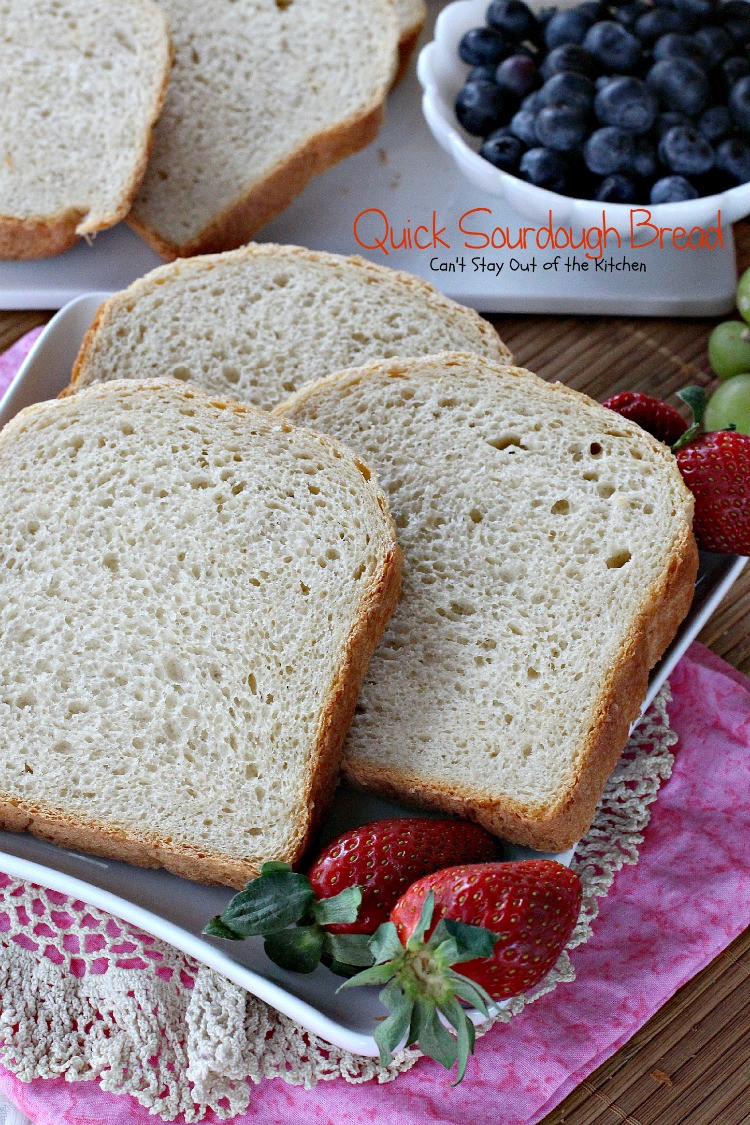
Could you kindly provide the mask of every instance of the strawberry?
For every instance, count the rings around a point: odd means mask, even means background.
[[[345,887],[359,886],[362,892],[362,902],[355,922],[329,925],[331,933],[374,933],[380,924],[388,920],[391,909],[405,890],[422,876],[459,863],[476,863],[500,858],[497,840],[479,826],[465,822],[412,817],[387,819],[352,829],[336,838],[320,854],[308,872],[310,883],[319,900],[329,898]]]
[[[670,446],[679,439],[688,428],[688,424],[674,407],[659,399],[641,392],[626,391],[617,394],[605,401],[602,405],[639,425],[658,440]]]
[[[727,430],[702,434],[675,452],[677,461],[685,483],[693,494],[695,501],[693,529],[700,546],[708,550],[750,556],[750,436]]]
[[[461,865],[428,875],[411,886],[392,909],[390,922],[383,924],[369,941],[375,963],[341,986],[384,984],[379,997],[389,1013],[374,1032],[384,1066],[400,1043],[416,1044],[448,1069],[457,1061],[459,1082],[474,1044],[474,1025],[458,1001],[465,1000],[487,1017],[491,1001],[509,998],[537,984],[551,968],[570,937],[580,910],[582,891],[577,875],[552,860],[529,860],[520,862]],[[449,1033],[441,1016],[456,1030],[456,1039]]]
[[[203,933],[232,940],[263,935],[266,954],[284,969],[309,973],[323,960],[335,971],[347,974],[373,962],[367,940],[384,921],[404,890],[420,877],[450,864],[495,859],[498,855],[498,842],[479,826],[457,821],[411,817],[379,821],[350,830],[337,838],[321,852],[307,875],[293,871],[289,865],[277,861],[264,864],[258,877],[232,899],[224,911],[209,922]]]

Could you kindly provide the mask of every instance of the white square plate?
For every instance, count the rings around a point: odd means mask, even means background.
[[[350,1051],[366,1055],[379,1054],[372,1035],[376,1019],[383,1015],[375,989],[335,992],[342,980],[321,967],[308,976],[283,972],[266,958],[259,938],[235,944],[200,936],[205,921],[223,909],[234,891],[192,883],[162,870],[152,870],[78,854],[29,835],[0,832],[0,869],[90,903],[142,928],[213,968],[325,1040]],[[57,395],[69,381],[71,368],[83,337],[104,294],[92,294],[73,301],[52,319],[23,364],[0,408],[0,427],[22,408]],[[747,560],[704,553],[693,606],[675,642],[652,676],[645,709],[671,670],[740,573]],[[321,841],[327,841],[350,826],[408,812],[404,807],[340,786],[320,832]],[[538,854],[509,844],[505,848],[505,858],[523,858]],[[569,865],[573,849],[554,858]]]

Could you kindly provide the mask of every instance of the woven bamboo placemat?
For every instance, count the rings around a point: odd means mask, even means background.
[[[686,985],[624,1047],[578,1087],[545,1121],[542,1125],[749,1125],[750,1113],[750,929],[703,971]],[[706,357],[706,341],[715,321],[584,317],[506,316],[490,318],[520,363],[548,379],[562,381],[600,401],[619,390],[638,389],[666,397],[689,383],[712,384]],[[750,573],[745,573],[699,638],[740,670],[750,675]],[[46,322],[52,314],[44,312],[0,313],[0,352],[36,325]],[[750,222],[735,228],[740,271],[750,265]]]

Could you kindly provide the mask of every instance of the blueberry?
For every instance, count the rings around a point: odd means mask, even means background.
[[[531,149],[524,154],[520,162],[520,173],[523,178],[530,183],[558,193],[564,193],[568,184],[569,166],[564,157],[559,153],[543,147],[537,147]]]
[[[496,65],[509,53],[510,45],[505,37],[486,27],[470,29],[466,32],[459,43],[459,55],[464,62],[471,65]]]
[[[551,77],[544,85],[539,93],[540,106],[566,105],[586,110],[590,110],[594,100],[595,90],[594,83],[584,75],[573,72],[561,72]]]
[[[732,132],[734,124],[728,107],[716,105],[705,110],[698,120],[698,127],[702,135],[710,142],[714,144],[723,139]]]
[[[745,47],[750,41],[750,5],[741,0],[729,0],[726,4],[721,5],[720,16],[722,24],[734,42]]]
[[[593,132],[584,146],[584,160],[588,169],[598,175],[605,176],[615,173],[628,170],[631,165],[635,150],[633,136],[615,127],[604,127]]]
[[[541,9],[536,14],[538,29],[543,30],[552,17],[557,13],[558,9],[554,6],[549,6]]]
[[[538,77],[537,69],[531,59],[523,55],[512,55],[503,61],[496,70],[496,81],[499,87],[515,97],[519,100],[529,94],[537,83]]]
[[[496,167],[510,173],[517,172],[521,156],[524,150],[524,146],[520,140],[505,129],[501,129],[494,132],[487,137],[480,149],[480,155]]]
[[[633,203],[637,201],[638,194],[636,185],[633,180],[619,173],[608,176],[601,181],[594,196],[598,201],[617,203]]]
[[[642,136],[634,138],[634,152],[631,162],[631,169],[638,176],[646,180],[651,180],[656,174],[658,166],[657,154],[652,142],[647,138]]]
[[[712,146],[695,126],[675,126],[664,134],[660,140],[658,150],[660,159],[667,169],[675,173],[685,175],[700,175],[708,171],[713,166],[714,158]]]
[[[716,67],[733,53],[734,47],[733,41],[723,28],[716,26],[707,26],[694,31],[694,38],[703,48],[708,66],[712,69]]]
[[[546,80],[558,73],[569,71],[583,74],[590,77],[594,75],[598,69],[597,61],[592,54],[581,46],[573,44],[566,44],[551,50],[542,63],[541,70],[542,77]]]
[[[712,22],[717,10],[717,0],[673,0],[673,5],[677,12],[683,17],[690,28],[694,28],[706,23]]]
[[[682,113],[673,111],[659,113],[655,127],[658,138],[662,137],[666,131],[676,126],[688,126],[692,123],[690,118],[686,115]]]
[[[492,28],[505,33],[509,38],[516,42],[520,42],[526,39],[532,39],[537,29],[537,20],[527,5],[520,0],[492,0],[487,10],[486,17],[488,25]]]
[[[750,143],[743,138],[734,137],[723,140],[715,149],[715,163],[717,168],[728,176],[733,183],[740,184],[750,181]]]
[[[583,42],[583,47],[593,55],[604,69],[619,73],[626,73],[636,67],[641,57],[641,42],[620,24],[610,19],[592,25]]]
[[[520,105],[520,110],[527,110],[535,116],[546,103],[543,99],[542,90],[535,90],[524,98]]]
[[[646,80],[647,84],[655,94],[664,108],[694,116],[698,114],[706,107],[710,91],[708,79],[700,67],[686,59],[671,58],[656,62],[649,71]]]
[[[547,47],[551,49],[567,43],[581,44],[594,21],[590,16],[575,8],[561,11],[552,16],[544,29],[544,40]]]
[[[577,108],[563,105],[547,107],[541,110],[535,121],[536,133],[542,145],[559,152],[571,152],[580,148],[586,138],[588,130],[585,112]]]
[[[684,31],[686,27],[684,20],[672,8],[656,8],[637,18],[634,30],[639,39],[646,45],[653,43],[663,35],[672,32]]]
[[[614,126],[636,134],[646,134],[651,128],[657,116],[657,102],[655,96],[641,80],[633,77],[623,76],[612,78],[600,88],[596,96],[594,107],[597,118],[604,125]]]
[[[504,95],[495,83],[484,80],[478,80],[466,84],[458,94],[455,104],[455,111],[460,124],[469,134],[485,136],[498,126],[506,108]]]
[[[468,83],[473,81],[484,80],[494,82],[497,67],[493,65],[476,65],[468,73],[464,82]]]
[[[509,125],[510,131],[528,147],[533,147],[539,144],[535,124],[536,118],[534,114],[526,110],[519,110],[512,118]]]
[[[650,202],[654,204],[689,201],[698,198],[698,191],[690,182],[680,175],[673,175],[659,179],[653,184],[650,194]]]
[[[747,58],[740,56],[733,56],[723,61],[719,68],[729,91],[739,79],[750,74],[750,62]]]
[[[733,86],[730,92],[728,104],[732,117],[741,130],[745,132],[750,132],[750,76],[746,76],[739,79]]]
[[[578,10],[590,16],[593,22],[597,22],[608,18],[609,13],[607,5],[599,0],[583,0],[585,1],[577,6]]]
[[[636,22],[639,18],[652,10],[652,8],[641,0],[628,0],[628,2],[619,5],[615,10],[613,14],[615,20],[630,30],[634,29]]]
[[[707,65],[707,58],[705,49],[694,35],[674,33],[670,33],[660,37],[653,48],[653,58],[655,62],[670,58],[685,58],[704,69]]]

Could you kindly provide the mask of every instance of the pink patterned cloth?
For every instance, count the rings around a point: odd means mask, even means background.
[[[22,337],[9,349],[0,355],[0,399],[1,401],[20,366],[43,330],[43,326],[34,329]]]
[[[450,1090],[444,1070],[427,1059],[390,1084],[351,1086],[340,1080],[321,1083],[311,1091],[293,1087],[275,1079],[253,1089],[250,1111],[233,1120],[239,1125],[462,1125],[494,1120],[505,1125],[535,1125],[590,1073],[624,1044],[682,985],[706,965],[750,923],[750,682],[697,643],[673,672],[670,721],[679,738],[674,772],[655,805],[637,866],[623,868],[602,904],[592,939],[572,953],[577,981],[561,986],[531,1006],[508,1025],[498,1025],[480,1040],[463,1085]],[[152,1125],[155,1118],[130,1097],[103,1093],[95,1083],[40,1079],[25,1085],[0,1068],[0,1088],[38,1125]],[[9,381],[8,353],[0,359],[0,394]],[[30,348],[29,335],[16,346],[16,366]],[[209,1113],[208,1125],[220,1125],[218,1118]]]

